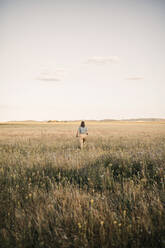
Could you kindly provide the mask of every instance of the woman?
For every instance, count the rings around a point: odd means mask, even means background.
[[[86,126],[85,128],[85,123],[86,122],[82,121],[80,126],[77,131],[76,137],[79,137],[80,144],[80,148],[82,149],[84,144],[86,140],[87,134],[88,136],[88,130]]]

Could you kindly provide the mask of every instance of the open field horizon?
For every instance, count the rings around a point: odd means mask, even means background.
[[[80,122],[34,123],[1,123],[0,130],[0,247],[29,248],[80,247],[111,247],[115,248],[122,247],[138,248],[145,247],[163,248],[165,243],[165,195],[164,191],[165,143],[165,133],[164,122],[90,122],[86,121],[89,135],[86,145],[83,150],[79,150],[79,142],[75,135]]]
[[[82,119],[86,122],[98,122],[96,123],[103,122],[120,122],[124,122],[124,123],[128,121],[129,122],[141,122],[139,121],[146,122],[165,122],[165,118],[156,118],[152,117],[148,118],[142,118],[138,117],[140,118],[129,118],[115,119],[111,118],[105,119]],[[0,121],[0,124],[11,123],[11,124],[16,123],[16,124],[23,123],[33,123],[31,124],[40,123],[74,123],[83,121],[80,119],[74,119],[68,120],[70,119],[62,120],[55,119],[43,120],[36,120],[28,119],[26,120],[16,120]]]

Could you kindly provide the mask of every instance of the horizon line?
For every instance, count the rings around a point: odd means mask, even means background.
[[[165,117],[139,117],[137,118],[122,118],[116,119],[111,118],[99,119],[76,119],[60,120],[56,119],[40,120],[11,120],[0,121],[0,123],[13,122],[49,122],[47,123],[52,122],[76,122],[84,120],[85,121],[140,121],[140,120],[144,121],[146,120],[150,121],[154,120],[152,121],[161,120],[165,120]]]

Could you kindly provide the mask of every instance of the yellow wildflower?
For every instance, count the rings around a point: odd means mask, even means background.
[[[104,222],[105,221],[101,221],[100,223],[102,227],[104,223]]]
[[[81,224],[79,222],[78,225],[79,229],[81,229]]]

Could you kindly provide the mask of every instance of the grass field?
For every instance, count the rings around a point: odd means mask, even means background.
[[[75,136],[79,122],[57,123],[39,123],[35,122],[5,123],[0,123],[0,247],[27,248],[61,248],[101,247],[110,248],[137,247],[160,248],[165,246],[165,193],[164,189],[165,147],[165,122],[116,122],[86,122],[89,133],[87,144],[83,150],[79,149],[78,140]]]

